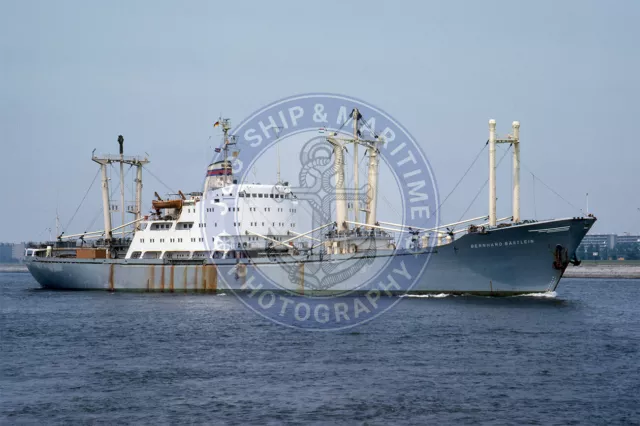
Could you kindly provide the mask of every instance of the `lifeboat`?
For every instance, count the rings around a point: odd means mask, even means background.
[[[154,200],[152,201],[152,205],[153,209],[157,210],[164,209],[181,209],[183,205],[183,200],[181,199],[174,199],[172,200]]]

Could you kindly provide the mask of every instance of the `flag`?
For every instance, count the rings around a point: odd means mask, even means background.
[[[213,150],[217,153],[221,152],[221,149],[220,148],[216,148]]]
[[[213,126],[214,128],[220,125],[220,122],[218,121],[214,123]]]

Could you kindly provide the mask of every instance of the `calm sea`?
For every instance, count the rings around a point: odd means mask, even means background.
[[[555,297],[515,297],[498,299],[477,297],[407,298],[373,322],[342,332],[305,332],[274,325],[246,308],[233,296],[42,291],[28,273],[0,273],[0,424],[113,423],[267,424],[298,423],[335,424],[639,424],[640,420],[640,280],[564,280]]]

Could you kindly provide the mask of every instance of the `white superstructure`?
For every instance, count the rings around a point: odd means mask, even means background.
[[[234,250],[264,250],[275,244],[255,234],[265,236],[276,241],[284,241],[297,230],[298,220],[298,203],[288,187],[283,185],[232,184],[224,186],[210,188],[204,193],[190,194],[188,198],[154,202],[154,207],[160,207],[155,214],[142,221],[129,248],[126,258],[160,258],[187,259],[235,256]],[[212,241],[204,241],[208,237]]]
[[[223,160],[214,162],[208,166],[203,192],[185,195],[180,192],[180,198],[168,200],[154,200],[152,204],[155,213],[140,223],[126,255],[127,259],[195,259],[241,257],[248,252],[265,252],[269,250],[292,250],[309,248],[308,244],[298,237],[298,203],[287,184],[264,185],[260,184],[238,184],[233,176],[232,163],[228,159],[228,147],[236,143],[228,133],[230,127],[229,120],[219,120],[224,133],[224,151]]]

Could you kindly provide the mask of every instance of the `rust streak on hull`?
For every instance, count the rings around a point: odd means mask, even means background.
[[[165,282],[165,269],[164,265],[162,266],[161,267],[161,276],[160,291],[163,292],[164,292]]]
[[[183,269],[183,289],[185,293],[186,293],[188,289],[187,286],[187,275],[188,269],[189,268],[185,267]]]
[[[172,294],[174,291],[174,279],[175,265],[171,265],[170,268],[169,286],[169,290]]]
[[[154,290],[155,282],[155,267],[154,265],[150,265],[149,268],[149,273],[148,286],[147,290],[149,291],[153,291]]]
[[[199,266],[200,269],[201,267],[201,290],[206,292],[207,287],[207,283],[206,279],[204,266]]]
[[[203,272],[205,276],[205,291],[210,291],[215,292],[217,289],[217,269],[215,265],[203,265],[204,270]]]
[[[304,263],[301,262],[299,265],[298,272],[298,292],[300,295],[304,295]]]
[[[114,291],[114,264],[110,264],[109,273],[109,289],[110,291]]]

